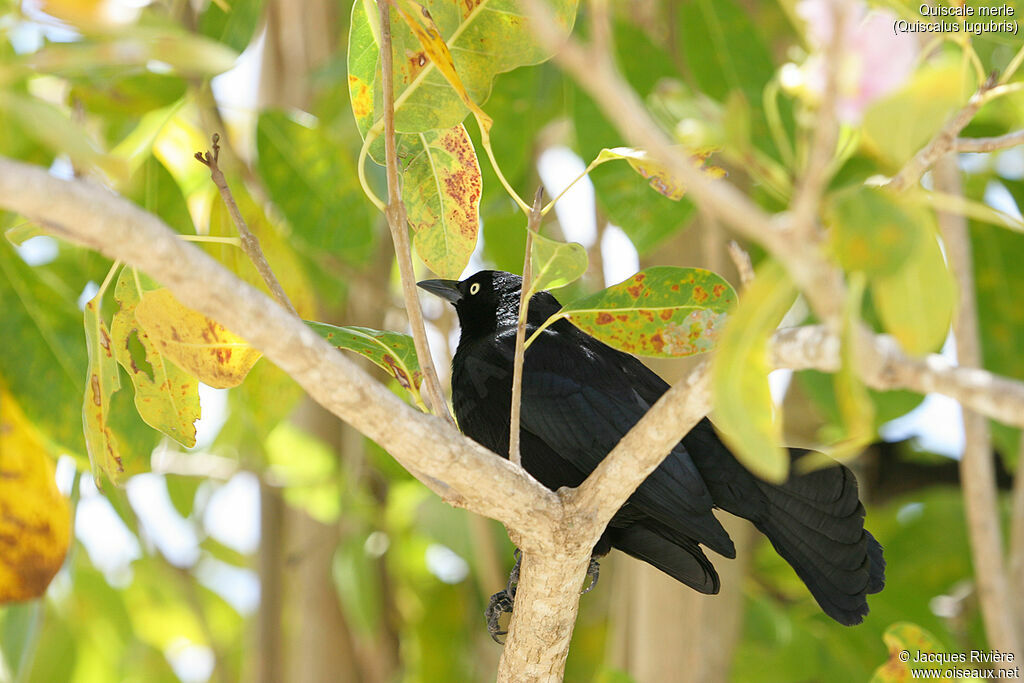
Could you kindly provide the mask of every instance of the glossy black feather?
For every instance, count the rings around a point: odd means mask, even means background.
[[[701,544],[729,558],[736,554],[733,544],[712,511],[716,507],[752,521],[794,568],[825,612],[843,624],[859,623],[868,610],[865,595],[879,591],[885,583],[881,545],[863,528],[864,510],[858,498],[856,480],[846,467],[835,465],[800,474],[801,467],[782,485],[771,485],[754,477],[733,457],[705,418],[681,441],[616,514],[594,552],[601,554],[612,546],[650,563],[700,592],[716,593],[720,581]],[[544,330],[525,353],[520,446],[524,467],[547,487],[578,486],[669,386],[633,356],[614,350],[562,320]],[[508,453],[511,378],[520,278],[505,272],[483,271],[459,283],[434,281],[423,285],[454,302],[463,332],[453,361],[452,389],[455,414],[463,432],[502,457]],[[528,333],[561,308],[554,296],[542,292],[531,297]],[[807,454],[794,449],[792,457],[795,464]]]

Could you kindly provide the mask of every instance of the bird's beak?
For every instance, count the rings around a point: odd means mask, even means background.
[[[454,304],[458,302],[462,299],[462,294],[459,288],[459,282],[452,280],[435,279],[433,280],[425,280],[417,283],[417,286],[442,298]]]

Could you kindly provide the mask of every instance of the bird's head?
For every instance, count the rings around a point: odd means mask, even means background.
[[[502,271],[484,270],[461,281],[449,280],[426,280],[418,283],[419,287],[449,301],[455,306],[463,333],[472,335],[493,333],[499,326],[510,325],[515,326],[522,282],[521,276]],[[559,309],[559,303],[549,294],[543,292],[532,296],[530,307],[530,322],[539,317],[541,321]]]

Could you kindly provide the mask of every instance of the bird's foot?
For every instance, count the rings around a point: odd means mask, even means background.
[[[485,617],[489,632],[493,640],[502,645],[503,641],[498,637],[507,635],[508,630],[501,630],[499,622],[503,614],[511,614],[513,610],[516,591],[518,585],[521,560],[521,552],[518,548],[514,550],[515,563],[510,573],[506,588],[492,595],[485,613]]]
[[[592,557],[587,570],[586,575],[589,579],[588,584],[579,592],[582,595],[589,593],[598,583],[600,567],[598,560]]]

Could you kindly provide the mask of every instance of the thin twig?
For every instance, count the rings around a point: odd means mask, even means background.
[[[212,151],[196,152],[194,157],[210,169],[211,178],[218,189],[241,240],[241,247],[260,274],[271,293],[280,305],[293,314],[299,315],[274,274],[262,251],[259,240],[249,229],[238,208],[224,175],[219,166],[220,136],[215,132],[212,137]]]
[[[749,253],[745,250],[734,240],[730,240],[727,244],[728,252],[739,274],[742,286],[747,287],[754,280],[754,271]]]
[[[1024,144],[1024,130],[1020,130],[1004,135],[995,137],[973,138],[956,138],[955,151],[960,152],[975,152],[975,153],[996,151],[1011,148],[1018,145]]]
[[[965,408],[963,415],[965,446],[960,465],[965,510],[979,599],[987,637],[991,647],[1014,654],[1018,658],[1023,654],[1004,557],[993,457],[988,422],[981,414]],[[937,216],[949,260],[959,285],[959,308],[953,325],[959,363],[978,368],[982,361],[970,244],[966,217],[941,211]],[[934,172],[936,189],[954,195],[962,195],[962,185],[955,157],[947,156],[938,161]]]
[[[525,335],[527,323],[530,290],[532,283],[532,248],[533,236],[540,224],[543,192],[543,186],[539,186],[536,192],[533,205],[528,218],[526,241],[518,320],[515,344],[511,406],[509,446],[509,458],[515,465],[521,465],[520,440],[520,417]]]
[[[381,34],[382,92],[384,103],[384,118],[388,203],[385,212],[394,244],[401,277],[404,298],[417,354],[423,374],[432,411],[453,425],[454,421],[448,409],[433,362],[427,338],[421,309],[419,303],[408,235],[406,210],[401,195],[399,180],[394,113],[393,62],[390,19],[390,0],[380,0],[378,4],[380,14]]]
[[[839,69],[845,48],[843,39],[846,23],[851,20],[848,3],[843,0],[834,0],[827,5],[832,17],[832,40],[826,47],[824,54],[825,87],[816,118],[814,130],[806,165],[798,183],[792,203],[792,225],[797,234],[796,239],[806,239],[817,233],[815,220],[828,179],[828,167],[835,154],[838,126],[836,111],[838,89]]]
[[[947,153],[953,150],[957,142],[957,137],[973,118],[980,108],[991,98],[996,88],[996,76],[994,72],[970,98],[967,104],[954,115],[932,139],[928,144],[924,147],[889,181],[888,186],[895,190],[903,190],[917,183],[926,171]]]

